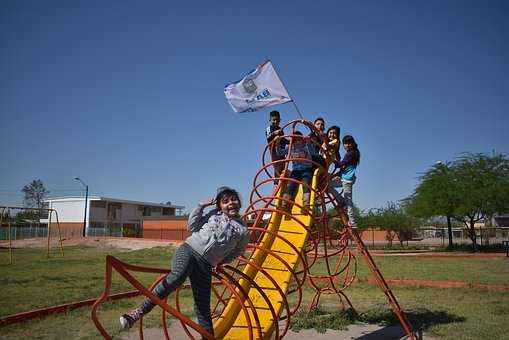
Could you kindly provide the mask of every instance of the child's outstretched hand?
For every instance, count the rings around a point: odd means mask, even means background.
[[[199,202],[199,204],[201,207],[205,207],[213,205],[216,203],[215,200],[215,198],[209,198]]]

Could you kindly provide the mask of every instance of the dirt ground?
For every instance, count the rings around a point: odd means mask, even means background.
[[[63,239],[64,250],[68,246],[78,246],[76,245],[88,246],[103,249],[136,250],[165,246],[175,243],[163,240],[153,240],[130,238],[119,238],[97,237],[89,237],[85,238],[77,238]],[[12,241],[12,248],[40,248],[47,247],[47,239],[43,238],[33,238],[31,239],[25,239]],[[50,243],[50,247],[59,247],[58,239],[54,238],[51,238]],[[2,242],[0,247],[8,247],[8,242]]]

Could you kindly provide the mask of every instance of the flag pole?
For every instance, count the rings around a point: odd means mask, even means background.
[[[301,113],[298,107],[293,99],[291,101],[293,104],[295,108],[301,119],[305,119]]]
[[[297,105],[296,104],[295,99],[294,101],[293,97],[288,90],[284,84],[284,86],[291,99],[291,101],[293,104],[297,112],[301,119],[305,119],[302,114]],[[283,85],[284,83],[277,70],[273,63],[272,62],[272,67],[273,67],[276,74],[280,80]],[[265,62],[271,62],[271,60],[270,59]]]

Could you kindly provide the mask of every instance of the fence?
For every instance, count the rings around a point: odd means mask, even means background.
[[[483,228],[475,228],[476,236],[476,240],[479,245],[487,245],[502,244],[503,241],[509,239],[509,228],[499,227],[487,227]],[[421,237],[424,242],[438,243],[442,245],[448,245],[448,230],[445,226],[444,228],[422,228],[417,230],[417,234]],[[471,243],[470,234],[470,230],[466,228],[452,228],[452,234],[453,242],[459,244],[467,244]]]
[[[122,237],[123,235],[122,227],[114,226],[110,227],[106,226],[107,227],[97,227],[99,228],[89,227],[87,230],[87,236],[94,237]]]
[[[421,228],[414,230],[412,237],[408,240],[404,240],[405,244],[439,246],[448,246],[448,230],[446,227],[442,228],[438,227],[431,227],[429,228]],[[509,228],[505,227],[488,227],[484,228],[476,228],[476,240],[478,245],[498,245],[502,246],[502,242],[509,239]],[[375,228],[359,229],[363,241],[371,246],[390,243],[390,237],[387,231]],[[471,244],[472,242],[469,236],[470,230],[466,228],[452,228],[453,243],[458,245],[465,244]],[[397,235],[393,234],[393,242],[399,242]]]
[[[10,233],[10,240],[17,240],[31,238],[43,237],[47,237],[47,230],[48,232],[47,224],[41,224],[37,225],[29,224],[11,224]],[[4,241],[9,240],[9,229],[7,224],[3,223],[0,228],[0,240]]]

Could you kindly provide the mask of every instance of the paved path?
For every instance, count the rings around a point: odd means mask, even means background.
[[[407,339],[405,332],[399,325],[395,326],[383,326],[368,324],[354,324],[348,326],[348,330],[328,330],[324,333],[319,333],[313,329],[308,329],[297,332],[289,331],[284,338],[286,340],[327,340],[348,339],[371,340],[390,340]],[[179,324],[175,323],[171,325],[169,330],[171,339],[189,339]],[[152,328],[144,330],[144,340],[159,340],[164,338],[162,329]],[[137,326],[121,338],[124,340],[134,340],[139,339]],[[429,340],[435,339],[424,334],[424,339]]]

